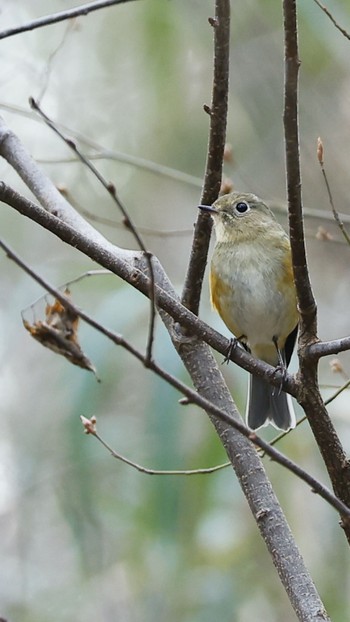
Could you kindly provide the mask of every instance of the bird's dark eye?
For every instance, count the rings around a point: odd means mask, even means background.
[[[245,202],[238,202],[236,206],[236,211],[240,214],[242,214],[248,211],[249,209],[249,205]]]

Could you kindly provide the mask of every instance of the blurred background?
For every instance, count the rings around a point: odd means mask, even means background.
[[[90,373],[71,365],[33,340],[22,326],[21,310],[29,320],[42,319],[44,300],[27,309],[44,292],[1,253],[0,311],[2,334],[0,345],[1,426],[0,451],[0,614],[11,622],[104,621],[249,622],[260,620],[292,622],[295,618],[231,468],[210,475],[150,477],[114,460],[94,438],[84,435],[79,417],[97,415],[99,432],[114,449],[142,465],[156,469],[192,469],[224,463],[227,458],[207,418],[197,407],[179,405],[179,394],[86,325],[79,330],[82,347],[97,368],[101,384]],[[208,118],[201,106],[210,104],[212,71],[212,32],[207,20],[214,12],[212,0],[148,0],[117,6],[1,41],[1,114],[55,183],[65,190],[77,210],[89,214],[100,231],[118,245],[135,248],[134,239],[122,227],[120,214],[103,188],[29,108],[28,97],[39,99],[44,112],[60,123],[117,189],[150,250],[157,255],[180,293],[185,274],[206,156]],[[305,222],[311,276],[319,310],[319,334],[323,340],[349,335],[350,251],[334,223],[316,155],[317,136],[323,136],[325,163],[336,206],[349,223],[350,85],[349,44],[313,1],[300,0],[300,115],[303,194],[307,214]],[[281,5],[273,0],[236,0],[232,7],[231,71],[227,141],[232,145],[232,155],[224,170],[237,189],[252,191],[271,202],[282,224],[286,225],[282,113],[283,95],[283,41]],[[341,622],[350,617],[350,569],[348,548],[334,511],[291,474],[265,459],[266,467],[315,583],[334,621]],[[1,205],[1,236],[51,284],[58,286],[97,266],[32,222]],[[143,350],[147,339],[148,302],[115,276],[95,276],[72,286],[73,299],[93,316]],[[279,448],[328,485],[328,478],[306,422],[280,443]],[[1,30],[74,5],[66,0],[1,1]],[[185,382],[189,379],[158,320],[155,347],[156,361]],[[350,395],[346,390],[328,408],[346,449],[350,450]],[[350,376],[350,356],[339,356],[343,371],[333,372],[329,357],[320,363],[323,396],[328,397]],[[244,413],[247,374],[231,364],[222,369],[240,410]],[[326,4],[344,28],[350,29],[349,0],[331,0]],[[227,329],[211,310],[206,286],[200,311],[203,319],[227,335]],[[1,178],[30,198],[30,193],[5,162],[0,162]],[[274,436],[271,430],[262,431],[266,439]]]

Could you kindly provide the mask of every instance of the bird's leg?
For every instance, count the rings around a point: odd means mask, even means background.
[[[277,352],[278,358],[278,364],[276,365],[275,372],[276,376],[281,375],[281,378],[280,385],[278,388],[278,395],[282,392],[283,383],[286,377],[287,373],[287,369],[284,358],[283,354],[278,345],[278,339],[276,335],[275,334],[272,338],[274,344]],[[276,387],[274,387],[273,391],[273,395],[276,389]]]
[[[239,338],[233,337],[230,339],[230,343],[222,364],[227,364],[231,361],[231,356],[236,347],[241,347],[247,351],[250,352],[250,350],[245,341],[247,339],[245,335],[241,335]]]

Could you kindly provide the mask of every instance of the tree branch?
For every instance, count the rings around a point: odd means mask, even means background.
[[[350,350],[350,336],[338,339],[324,342],[320,342],[312,344],[307,348],[307,356],[309,357],[318,359],[322,357],[337,354],[340,352],[342,352]]]
[[[99,240],[92,239],[88,236],[26,199],[0,181],[0,200],[9,205],[22,214],[33,220],[71,246],[79,250],[105,268],[118,276],[147,296],[149,291],[149,280],[146,274],[141,270],[143,254],[139,252],[122,249],[111,244],[101,236]],[[156,277],[155,300],[157,307],[164,310],[175,320],[192,334],[202,339],[217,351],[223,354],[227,353],[230,341],[201,320],[180,303],[176,296],[172,296],[164,289],[160,285]],[[250,372],[264,377],[275,386],[281,388],[281,379],[276,374],[275,368],[264,362],[258,360],[239,346],[232,350],[231,359],[240,366]],[[294,378],[286,373],[283,379],[283,388],[293,395],[297,392]],[[153,260],[155,272],[157,267],[157,261],[154,256]]]
[[[297,292],[300,317],[300,334],[309,342],[316,339],[316,304],[312,292],[307,266],[302,210],[299,138],[298,111],[298,77],[300,62],[298,55],[298,43],[296,5],[296,0],[283,0],[284,16],[285,54],[284,112],[283,117],[284,125],[287,191],[290,235],[291,242],[294,276]]]
[[[184,395],[190,402],[195,404],[222,422],[232,427],[254,445],[259,447],[273,460],[290,471],[310,486],[313,491],[318,494],[340,513],[343,518],[344,523],[350,522],[350,507],[347,507],[330,492],[326,487],[300,467],[243,424],[239,415],[235,408],[232,414],[219,407],[209,399],[198,393],[159,366],[155,361],[151,361],[131,344],[121,335],[106,328],[72,303],[71,299],[52,286],[24,262],[4,241],[0,239],[0,246],[6,253],[9,259],[13,260],[21,269],[27,273],[66,308],[109,339],[116,345],[121,346],[140,361],[144,366],[152,371]],[[189,361],[188,354],[184,360]],[[182,344],[179,349],[182,350]],[[189,342],[187,339],[187,347]]]
[[[345,29],[341,27],[337,21],[335,19],[332,14],[327,7],[322,4],[319,0],[314,0],[314,1],[319,7],[327,16],[331,21],[336,28],[340,31],[343,36],[350,40],[350,35]]]
[[[152,262],[152,254],[148,251],[142,238],[129,215],[127,210],[118,195],[115,186],[112,182],[108,182],[92,163],[87,159],[74,142],[63,135],[54,122],[42,111],[40,107],[34,99],[30,97],[30,104],[33,109],[37,111],[48,127],[60,137],[63,142],[75,153],[78,158],[92,173],[102,185],[119,209],[123,217],[124,226],[131,232],[140,250],[144,253],[147,265],[149,276],[149,292],[150,308],[149,325],[146,355],[150,361],[152,357],[152,350],[154,337],[155,319],[156,314],[154,288],[155,286],[154,273]]]
[[[114,450],[97,432],[96,417],[92,417],[88,420],[85,416],[80,416],[81,421],[85,429],[85,432],[95,437],[110,453],[112,457],[124,463],[138,471],[144,474],[162,476],[185,476],[206,475],[214,473],[232,465],[228,462],[211,467],[186,470],[163,470],[148,468],[133,461]]]
[[[200,203],[210,205],[216,200],[220,189],[226,132],[229,73],[230,8],[230,0],[215,0],[215,18],[208,20],[214,30],[214,67],[211,108],[207,110],[210,116],[210,122],[208,150],[203,190],[201,196]],[[201,290],[207,259],[212,223],[210,216],[200,212],[197,217],[189,263],[182,295],[182,303],[194,313],[198,314]]]
[[[35,29],[53,24],[80,16],[85,16],[94,11],[102,9],[107,7],[124,3],[131,1],[132,0],[98,0],[70,9],[60,12],[48,15],[31,21],[24,25],[8,29],[0,32],[0,40],[25,32],[31,31]]]
[[[330,185],[328,179],[324,164],[324,149],[322,140],[319,136],[317,146],[317,154],[322,174],[325,184],[331,208],[333,217],[345,240],[350,247],[350,237],[344,225],[344,223],[340,217],[339,212],[336,210]]]
[[[305,567],[287,523],[271,486],[267,478],[258,454],[252,450],[246,439],[237,433],[233,426],[229,427],[218,417],[209,411],[209,416],[218,434],[231,462],[269,552],[299,620],[310,622],[314,620],[321,622],[329,619]],[[234,404],[211,353],[205,344],[197,343],[185,343],[180,346],[179,353],[189,372],[197,390],[203,395],[208,397],[224,411],[232,413],[233,418],[237,416]]]
[[[298,104],[298,74],[299,68],[296,0],[283,0],[285,44],[284,130],[285,140],[287,189],[289,213],[289,220],[293,265],[300,317],[300,330],[298,346],[299,364],[297,398],[305,411],[331,480],[335,493],[346,505],[350,505],[350,466],[339,438],[329,417],[318,388],[317,359],[309,356],[309,348],[318,341],[317,334],[317,310],[311,287],[307,265],[303,225],[299,147]],[[346,527],[346,535],[350,544],[350,528]]]
[[[226,351],[228,341],[207,326],[177,301],[175,297],[165,291],[165,277],[160,278],[155,264],[157,285],[155,290],[157,305],[167,311],[161,315],[167,322],[178,351],[191,374],[199,395],[184,384],[184,395],[207,410],[228,454],[262,535],[294,608],[301,620],[329,620],[311,579],[308,574],[257,453],[251,442],[258,443],[256,435],[250,440],[251,431],[248,430],[248,437],[242,436],[246,428],[240,420],[230,394],[214,359],[206,345],[190,337],[186,341],[178,332],[168,314],[192,332],[199,331],[206,340],[216,342]],[[0,195],[2,199],[37,222],[121,277],[147,295],[150,280],[136,267],[144,264],[144,256],[140,253],[121,251],[99,236],[97,240],[81,233],[78,226],[74,228],[1,184]],[[236,348],[233,353],[234,360],[244,358],[253,372],[260,373],[264,364],[251,357],[240,348]],[[144,357],[123,339],[102,327],[101,332],[130,351],[143,362]],[[167,381],[171,381],[171,376],[159,368],[160,375]],[[153,370],[157,367],[152,360],[146,365]],[[182,391],[183,385],[175,378],[178,388]],[[271,368],[271,377],[275,379],[275,369]],[[234,426],[242,426],[242,432],[235,430]],[[65,216],[62,204],[61,217]],[[72,219],[70,209],[67,218]],[[294,381],[288,378],[287,384]],[[85,313],[82,318],[87,321]],[[54,205],[50,206],[55,211]]]

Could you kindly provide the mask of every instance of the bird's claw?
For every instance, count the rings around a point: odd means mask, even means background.
[[[279,363],[275,368],[274,372],[274,376],[276,380],[279,379],[279,386],[277,387],[273,387],[272,395],[275,396],[275,395],[279,396],[281,393],[283,389],[283,384],[287,377],[287,369],[285,365]]]
[[[242,337],[238,338],[234,337],[230,338],[230,343],[223,361],[222,360],[222,364],[229,364],[232,354],[237,347],[240,347],[249,352],[248,347],[243,341],[241,340],[245,338],[242,334]]]

